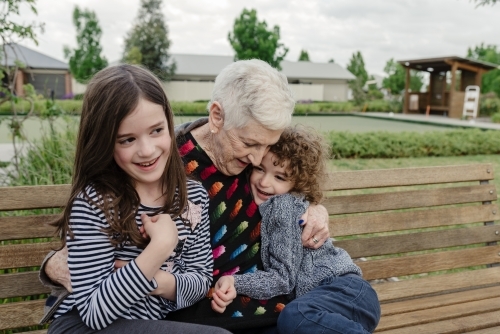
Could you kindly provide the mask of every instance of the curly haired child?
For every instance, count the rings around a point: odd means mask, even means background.
[[[369,283],[364,280],[360,269],[351,259],[346,251],[328,242],[316,250],[304,248],[301,242],[301,226],[296,223],[311,203],[316,204],[322,199],[321,182],[325,176],[325,160],[327,156],[321,137],[302,127],[293,127],[285,130],[276,144],[272,146],[259,166],[255,166],[250,176],[250,189],[262,215],[262,259],[265,270],[238,275],[221,277],[216,284],[212,302],[214,310],[220,310],[222,296],[236,298],[236,294],[243,295],[258,299],[264,299],[287,293],[293,300],[282,310],[278,320],[278,329],[280,333],[364,333],[374,332],[380,318],[380,306],[377,295]]]

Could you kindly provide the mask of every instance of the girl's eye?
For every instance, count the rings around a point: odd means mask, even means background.
[[[131,143],[132,142],[136,139],[134,138],[130,137],[132,138],[126,138],[119,141],[118,143],[122,145]]]
[[[152,132],[157,134],[162,132],[164,128],[157,128],[153,130],[154,131]]]
[[[277,175],[276,178],[281,181],[286,181],[286,179],[284,177]]]

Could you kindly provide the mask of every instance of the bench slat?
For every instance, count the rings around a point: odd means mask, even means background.
[[[416,190],[385,193],[337,196],[327,197],[322,203],[327,209],[330,215],[381,211],[403,209],[428,207],[446,205],[488,201],[495,201],[497,197],[495,185],[485,185],[458,187],[453,187],[424,190]]]
[[[4,274],[0,275],[0,299],[5,298],[24,296],[37,295],[50,292],[50,289],[44,287],[40,282],[38,278],[38,271],[33,272],[25,272],[10,274]]]
[[[491,285],[499,285],[500,267],[493,267],[491,268],[474,270],[442,275],[438,275],[393,282],[374,284],[373,286],[377,293],[381,302],[388,302],[411,297],[416,297],[434,294],[444,294],[449,291],[475,288],[470,284],[475,284],[477,288],[484,287]]]
[[[65,206],[70,194],[70,185],[48,185],[46,186],[31,186],[9,187],[4,187],[0,193],[0,211],[29,209],[52,208]]]
[[[385,330],[411,326],[444,320],[463,317],[466,316],[491,312],[500,310],[500,297],[483,300],[480,300],[429,309],[422,310],[401,314],[386,316],[382,318],[377,328],[381,331]],[[409,301],[406,303],[410,303],[413,301]]]
[[[491,312],[485,313],[462,317],[425,324],[423,324],[411,327],[400,328],[384,331],[375,331],[376,333],[391,334],[434,334],[438,333],[443,334],[465,333],[495,326],[500,326],[500,311],[495,311]]]
[[[334,245],[346,250],[353,258],[402,253],[458,246],[462,246],[489,242],[500,241],[500,225],[482,226],[468,227],[456,229],[442,230],[404,234],[385,236],[334,241]]]
[[[498,334],[499,330],[499,328],[497,327],[489,327],[491,328],[487,328],[475,331],[469,332],[467,333],[472,334]]]
[[[397,276],[401,276],[432,272],[443,270],[462,268],[496,263],[500,263],[500,246],[484,246],[486,247],[473,248],[419,255],[415,255],[362,262],[357,263],[366,274],[364,277],[369,280]]]
[[[55,228],[47,223],[56,219],[60,215],[39,215],[37,216],[29,216],[7,217],[0,217],[0,228],[2,229],[2,233],[0,236],[0,241],[9,240],[35,238],[45,238],[54,236]]]
[[[499,286],[470,290],[435,296],[415,299],[411,299],[411,302],[406,301],[387,303],[382,305],[382,315],[386,316],[420,310],[428,309],[461,303],[492,298],[500,297],[500,284]]]
[[[490,221],[500,219],[500,215],[498,206],[493,204],[487,205],[473,205],[458,207],[448,207],[435,209],[415,210],[407,212],[393,212],[385,213],[367,214],[344,217],[331,217],[329,226],[331,234],[333,237],[361,234],[376,233],[389,231],[406,230],[431,227]]]
[[[53,249],[57,249],[61,242],[43,242],[45,243],[23,244],[19,244],[3,246],[0,246],[0,269],[18,268],[25,267],[34,267],[39,266],[47,253]]]
[[[0,305],[0,330],[6,329],[23,327],[39,325],[39,322],[43,316],[43,309],[46,301],[44,300],[38,300],[22,302],[9,303]]]
[[[474,164],[472,165],[442,166],[392,169],[374,170],[354,171],[332,172],[323,186],[323,190],[342,190],[401,186],[461,182],[485,180],[492,180],[494,176],[492,164]]]

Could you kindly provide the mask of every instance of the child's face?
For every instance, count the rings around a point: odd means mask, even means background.
[[[124,118],[119,127],[114,150],[114,158],[116,162],[135,182],[135,187],[148,186],[159,186],[161,177],[164,171],[170,152],[171,139],[168,128],[167,120],[162,106],[151,102],[141,98],[136,108],[128,115]]]
[[[292,181],[287,178],[286,171],[287,163],[282,167],[279,163],[276,167],[273,162],[275,161],[274,154],[269,151],[264,157],[260,165],[253,168],[250,178],[250,186],[255,201],[257,205],[260,205],[272,196],[287,193],[294,187]]]

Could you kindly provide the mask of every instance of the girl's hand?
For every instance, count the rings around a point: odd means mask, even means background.
[[[178,231],[175,223],[168,214],[162,214],[154,217],[150,217],[145,214],[141,214],[141,218],[143,225],[143,231],[141,234],[145,235],[151,238],[151,242],[156,241],[161,243],[173,251],[176,246],[178,242]]]
[[[234,276],[222,276],[217,282],[214,288],[213,296],[212,294],[213,299],[211,302],[211,306],[214,311],[219,313],[223,313],[228,305],[236,298],[236,291],[234,285]]]
[[[149,239],[149,237],[144,228],[144,226],[140,226],[139,229],[139,231],[142,237],[146,239]],[[150,217],[152,223],[153,222],[157,222],[159,218],[159,215],[154,216]]]
[[[317,249],[323,245],[325,241],[329,239],[330,235],[328,226],[329,218],[328,213],[326,209],[323,205],[311,205],[301,219],[304,222],[300,225],[304,227],[301,238],[303,246],[309,248],[313,249]]]

